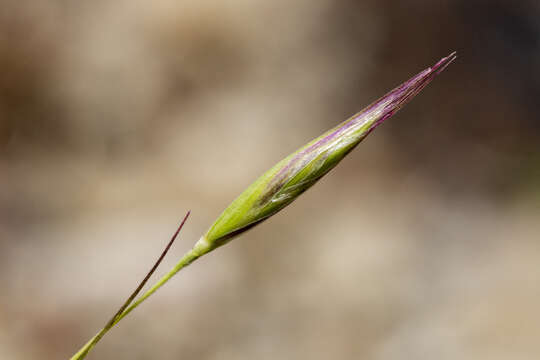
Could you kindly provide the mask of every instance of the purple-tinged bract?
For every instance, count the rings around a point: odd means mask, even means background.
[[[268,218],[289,204],[327,173],[372,131],[385,120],[393,115],[416,95],[438,74],[456,58],[455,52],[442,59],[433,66],[419,73],[347,120],[307,144],[278,163],[260,177],[229,205],[198,243],[197,248],[204,253],[224,244],[233,238]]]

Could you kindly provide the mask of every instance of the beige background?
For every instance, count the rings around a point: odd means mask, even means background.
[[[0,15],[0,329],[0,359],[67,359],[105,323],[150,267],[188,208],[194,213],[158,273],[163,274],[192,245],[233,198],[273,163],[455,49],[460,58],[403,111],[379,128],[326,178],[277,216],[187,269],[107,335],[87,359],[492,359],[532,359],[540,357],[540,195],[538,95],[540,91],[540,7],[537,1],[284,1],[31,1],[3,0]]]

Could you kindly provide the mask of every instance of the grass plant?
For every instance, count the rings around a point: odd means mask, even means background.
[[[200,257],[227,243],[275,214],[295,200],[298,196],[308,189],[332,169],[368,135],[378,126],[395,113],[415,96],[456,58],[456,53],[455,51],[432,66],[419,73],[374,102],[358,113],[316,138],[282,160],[262,175],[228,206],[208,230],[168,273],[156,282],[152,287],[136,300],[135,299],[163,258],[189,216],[189,211],[171,240],[151,270],[106,325],[73,356],[71,360],[83,359],[104,335],[128,314],[148,298],[182,269]]]

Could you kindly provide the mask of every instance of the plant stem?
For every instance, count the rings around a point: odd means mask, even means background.
[[[118,316],[116,320],[114,321],[113,326],[117,323],[149,297],[174,276],[178,272],[182,269],[190,264],[197,259],[202,255],[196,248],[193,248],[183,256],[181,260],[165,275],[154,285],[150,289]]]
[[[135,302],[131,304],[134,299],[161,262],[179,233],[188,217],[190,213],[189,210],[182,222],[156,263],[154,265],[137,288],[104,327],[92,338],[74,355],[69,360],[75,360],[84,359],[90,351],[108,331],[130,312],[144,301],[179,271],[206,252],[201,250],[200,241],[195,247],[185,254],[175,267],[165,275],[151,288]]]

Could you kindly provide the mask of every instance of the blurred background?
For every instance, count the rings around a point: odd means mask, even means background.
[[[246,235],[191,265],[105,337],[87,359],[495,359],[531,359],[540,357],[540,101],[540,2],[479,0],[251,1],[30,1],[2,0],[0,19],[0,335],[0,359],[67,359],[109,319],[156,259],[188,208],[192,210],[191,218],[156,275],[165,273],[248,184],[281,158],[359,110],[400,83],[457,49],[459,58],[399,114],[379,128],[330,174],[288,208]]]

